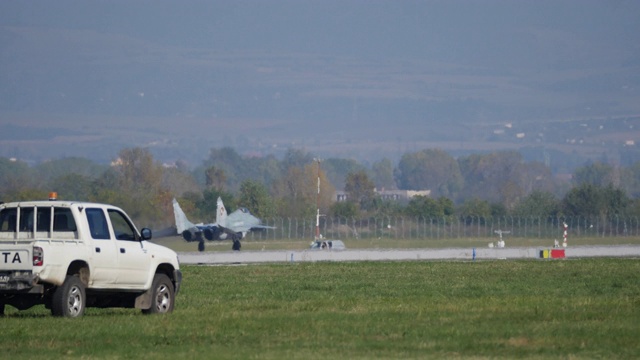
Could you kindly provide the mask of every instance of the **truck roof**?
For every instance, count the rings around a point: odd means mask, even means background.
[[[65,200],[37,200],[35,201],[26,201],[12,202],[0,204],[0,208],[17,207],[26,207],[30,206],[43,207],[57,206],[70,207],[76,206],[77,207],[100,207],[109,208],[120,209],[119,207],[107,204],[90,202],[75,201]]]

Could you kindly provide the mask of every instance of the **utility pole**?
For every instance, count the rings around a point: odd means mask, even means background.
[[[317,162],[317,192],[316,203],[317,207],[316,222],[316,226],[315,239],[316,241],[320,239],[319,221],[320,217],[319,203],[320,201],[320,165],[321,159],[319,158],[314,158],[314,161]]]

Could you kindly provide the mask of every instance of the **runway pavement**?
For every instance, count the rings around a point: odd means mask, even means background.
[[[338,251],[312,250],[244,251],[210,252],[179,252],[179,259],[181,264],[201,264],[205,265],[224,264],[303,262],[332,261],[389,261],[428,260],[469,260],[526,259],[538,259],[546,261],[554,261],[558,259],[543,258],[543,250],[555,250],[551,248],[515,247],[506,247],[504,248],[456,248],[434,249],[350,249]],[[605,257],[640,257],[640,246],[634,245],[623,245],[619,246],[579,246],[556,249],[566,258]]]

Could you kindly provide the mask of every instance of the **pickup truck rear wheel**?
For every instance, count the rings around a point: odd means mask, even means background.
[[[79,317],[83,315],[86,304],[86,296],[85,287],[78,276],[67,276],[63,284],[56,289],[52,298],[51,309],[52,315],[64,317]]]
[[[155,274],[152,286],[152,303],[150,308],[143,310],[143,313],[148,314],[163,314],[172,312],[174,308],[175,298],[175,292],[173,284],[167,275],[163,274]]]

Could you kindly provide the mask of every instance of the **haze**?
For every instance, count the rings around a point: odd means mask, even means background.
[[[162,161],[186,160],[197,166],[213,147],[232,146],[241,154],[256,156],[282,153],[288,148],[302,148],[324,157],[341,157],[369,161],[387,157],[395,160],[404,152],[439,147],[455,154],[504,149],[542,148],[534,157],[553,151],[581,154],[583,160],[608,154],[612,159],[636,158],[640,119],[640,1],[496,1],[60,1],[0,1],[0,155],[36,162],[63,156],[81,156],[100,161],[111,161],[122,147],[146,146]]]

